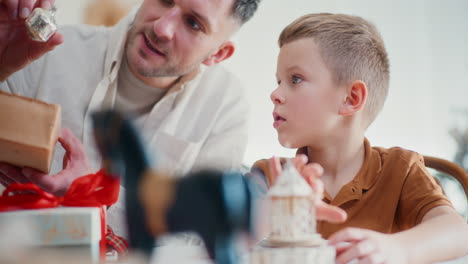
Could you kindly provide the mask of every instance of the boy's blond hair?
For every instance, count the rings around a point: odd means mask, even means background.
[[[319,13],[321,14],[310,14],[300,17],[285,28],[281,33],[278,41],[280,48],[284,45],[299,39],[312,38],[319,48],[322,57],[333,77],[336,84],[341,85],[345,85],[357,80],[364,81],[368,89],[368,95],[367,102],[364,109],[366,115],[367,126],[370,125],[382,108],[384,104],[388,91],[389,83],[389,62],[382,38],[374,25],[360,17],[340,14]]]

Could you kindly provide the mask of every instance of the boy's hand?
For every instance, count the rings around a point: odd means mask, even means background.
[[[39,58],[63,42],[63,36],[56,32],[48,41],[44,43],[31,40],[26,30],[25,21],[34,8],[39,7],[50,9],[54,4],[55,0],[0,0],[0,81],[7,79],[13,73],[20,70],[25,67],[33,61]]]
[[[37,185],[46,191],[54,194],[58,196],[63,196],[66,192],[73,181],[77,178],[92,173],[92,170],[86,157],[81,143],[73,134],[69,129],[62,129],[59,141],[66,152],[63,159],[63,170],[55,175],[49,175],[30,168],[20,168],[4,163],[0,163],[0,183],[5,186],[7,186],[14,182],[24,183],[31,182]]]
[[[292,159],[293,163],[298,171],[306,180],[314,191],[316,195],[314,200],[317,220],[322,220],[335,223],[341,223],[345,221],[347,217],[347,215],[345,211],[338,207],[330,205],[322,201],[324,189],[323,182],[319,178],[323,173],[323,168],[319,164],[315,163],[307,164],[307,156],[301,154]],[[272,157],[269,161],[269,168],[272,174],[272,179],[274,183],[277,178],[281,173],[282,169],[280,161],[277,157]]]
[[[329,244],[336,247],[337,256],[336,261],[337,264],[346,264],[353,260],[354,260],[353,264],[379,264],[383,263],[388,264],[408,264],[408,257],[407,252],[393,235],[381,233],[369,230],[356,228],[346,228],[333,234],[329,239]]]

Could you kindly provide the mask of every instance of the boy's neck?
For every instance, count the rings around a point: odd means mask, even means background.
[[[307,149],[308,156],[310,161],[318,163],[323,167],[324,173],[321,178],[324,183],[326,192],[333,198],[343,186],[354,179],[362,166],[365,157],[364,136],[362,133],[354,135],[351,132],[344,137],[338,138],[333,138],[318,147],[310,146]]]

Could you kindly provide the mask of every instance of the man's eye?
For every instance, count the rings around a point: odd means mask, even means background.
[[[202,29],[200,25],[195,19],[191,18],[187,18],[186,21],[189,27],[192,29],[197,31]]]
[[[297,76],[293,76],[292,78],[292,82],[293,84],[297,84],[301,82],[303,79],[301,77]]]

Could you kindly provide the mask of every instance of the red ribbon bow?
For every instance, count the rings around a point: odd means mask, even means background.
[[[33,209],[54,208],[60,205],[64,206],[81,207],[99,207],[101,218],[101,235],[100,248],[101,258],[105,258],[106,242],[106,236],[107,230],[106,225],[105,210],[104,206],[109,206],[115,203],[118,199],[120,187],[120,179],[106,175],[103,169],[96,173],[83,176],[74,180],[66,193],[63,197],[58,197],[43,190],[33,183],[19,184],[21,183],[14,183],[9,185],[0,197],[0,212],[27,209]]]

